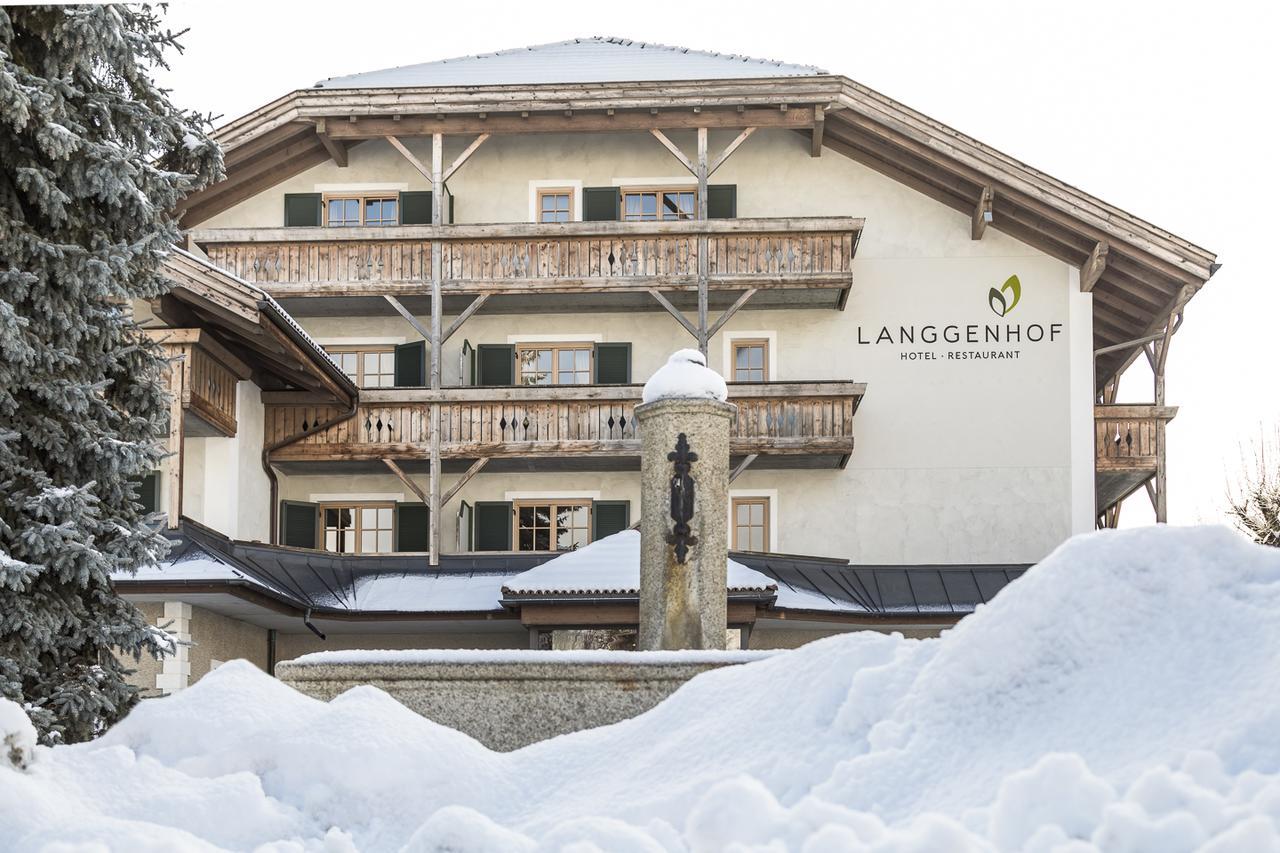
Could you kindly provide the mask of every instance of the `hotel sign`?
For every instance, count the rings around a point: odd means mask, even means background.
[[[878,330],[858,325],[856,342],[860,345],[892,345],[925,348],[905,350],[898,355],[902,361],[973,360],[1017,360],[1023,346],[1056,342],[1063,333],[1064,323],[1033,323],[1009,322],[1008,317],[1021,302],[1022,290],[1018,276],[1012,275],[999,288],[991,287],[987,295],[988,306],[1001,322],[881,326]]]

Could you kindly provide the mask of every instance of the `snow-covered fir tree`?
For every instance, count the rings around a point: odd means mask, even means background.
[[[1260,544],[1280,547],[1280,428],[1270,441],[1261,438],[1252,446],[1252,462],[1246,463],[1237,487],[1230,491],[1228,511],[1237,528]]]
[[[179,234],[171,212],[182,196],[222,175],[221,153],[205,133],[207,119],[174,106],[151,77],[177,42],[149,7],[113,6],[0,7],[0,695],[23,704],[45,743],[86,740],[123,715],[137,697],[113,651],[133,656],[158,653],[168,641],[112,589],[111,574],[151,563],[165,552],[165,541],[145,522],[137,485],[160,461],[167,414],[163,355],[138,334],[129,309],[130,299],[155,297],[167,289],[159,264]]]

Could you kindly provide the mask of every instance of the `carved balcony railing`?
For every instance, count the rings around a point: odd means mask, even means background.
[[[419,389],[364,390],[356,416],[282,448],[271,456],[275,461],[402,459],[429,458],[431,400],[441,401],[441,453],[446,458],[638,456],[640,450],[634,410],[641,400],[639,385],[607,386],[556,386],[446,389],[435,393]],[[736,457],[752,453],[780,457],[827,456],[843,465],[853,448],[853,418],[866,386],[849,382],[779,383],[731,384],[730,399],[739,409],[731,430],[731,451]],[[280,403],[283,395],[272,395],[266,409],[266,442],[270,444],[311,429],[340,414],[333,406]]]
[[[1164,426],[1177,415],[1177,407],[1146,405],[1097,405],[1095,409],[1095,431],[1097,506],[1099,511],[1113,505],[1155,475],[1165,451],[1163,442]]]
[[[844,217],[655,222],[595,222],[355,228],[197,229],[190,235],[220,267],[281,297],[312,295],[353,296],[421,293],[430,282],[432,240],[442,243],[442,292],[480,294],[555,293],[697,289],[700,235],[706,234],[708,279],[710,289],[775,288],[848,288],[862,219]]]
[[[237,381],[250,375],[249,368],[202,329],[148,329],[149,336],[160,343],[178,375],[171,378],[170,387],[180,399],[186,422],[185,434],[189,436],[234,436],[237,431]]]

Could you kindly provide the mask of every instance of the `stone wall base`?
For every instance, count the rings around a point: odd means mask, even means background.
[[[639,715],[658,704],[696,674],[736,663],[722,660],[713,662],[609,663],[556,661],[492,662],[315,663],[288,661],[277,664],[276,677],[302,693],[326,701],[354,687],[367,684],[382,689],[410,709],[438,723],[462,731],[495,751],[508,751],[566,733],[610,724]],[[757,656],[744,652],[742,663]]]

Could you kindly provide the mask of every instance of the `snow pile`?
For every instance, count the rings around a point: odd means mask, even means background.
[[[513,594],[557,593],[639,593],[641,537],[639,530],[628,529],[603,538],[578,549],[564,553],[507,581],[502,591]],[[729,558],[727,568],[726,589],[737,591],[766,591],[775,589],[777,585],[773,579]]]
[[[303,697],[241,662],[224,665],[186,692],[145,703],[94,744],[37,749],[37,761],[24,773],[0,772],[0,850],[38,850],[48,843],[101,841],[114,850],[406,851],[628,852],[1023,851],[1030,853],[1280,851],[1280,551],[1254,546],[1226,529],[1152,529],[1093,534],[1072,541],[938,640],[916,641],[868,632],[829,638],[801,649],[702,674],[644,716],[502,754],[416,716],[373,687],[355,689],[327,704]]]
[[[692,349],[682,349],[672,354],[665,365],[657,370],[643,387],[642,400],[646,404],[661,399],[678,398],[711,399],[723,402],[727,397],[727,386],[722,376],[706,366],[706,358],[700,351]]]
[[[293,662],[308,664],[437,664],[448,663],[471,664],[502,664],[531,662],[558,664],[611,664],[624,663],[635,665],[746,663],[786,653],[782,650],[704,650],[632,651],[601,649],[538,651],[515,649],[430,649],[374,650],[351,649],[308,653],[297,658]]]
[[[7,769],[24,770],[33,760],[37,738],[36,730],[27,715],[17,703],[0,697],[0,773]]]

